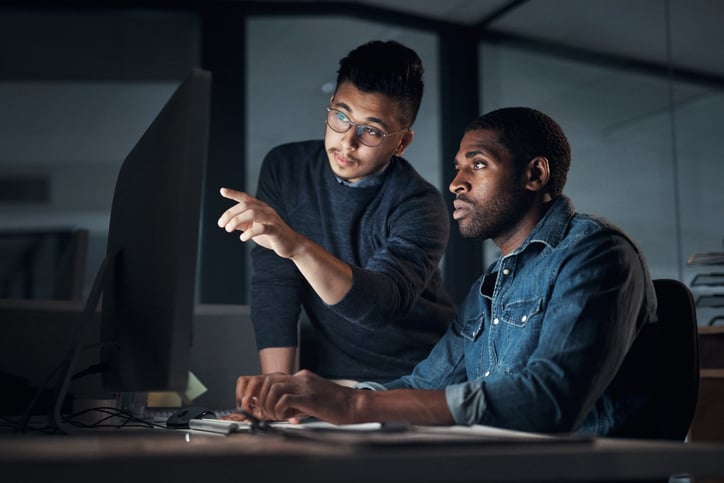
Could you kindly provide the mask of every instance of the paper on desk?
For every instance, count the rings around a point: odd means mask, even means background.
[[[465,435],[475,437],[487,437],[517,439],[555,439],[559,437],[541,433],[526,432],[483,425],[473,425],[471,426],[416,426],[417,431],[431,434],[452,435]]]
[[[271,424],[275,429],[286,434],[318,441],[343,444],[382,445],[431,444],[448,444],[515,443],[519,442],[534,443],[573,441],[583,441],[593,439],[588,437],[561,435],[551,435],[511,430],[482,425],[464,426],[420,426],[401,423],[369,423],[353,425],[336,425],[320,422],[311,422],[297,425],[283,424],[279,425]]]
[[[378,422],[337,425],[322,421],[310,421],[296,424],[285,422],[273,422],[268,424],[273,428],[282,429],[315,430],[350,431],[357,432],[379,431],[383,428],[383,424]]]
[[[449,426],[426,426],[412,425],[405,423],[383,423],[377,422],[337,425],[322,421],[311,421],[298,424],[284,423],[270,423],[271,427],[307,430],[325,430],[341,432],[407,432],[424,433],[432,435],[448,435],[459,436],[509,438],[554,438],[554,436],[544,434],[518,431],[483,425],[463,426],[459,425]]]

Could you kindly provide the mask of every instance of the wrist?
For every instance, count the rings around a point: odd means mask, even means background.
[[[293,242],[290,246],[291,249],[288,258],[292,261],[298,263],[302,261],[304,257],[308,255],[312,249],[311,240],[304,236],[298,233],[294,232]]]
[[[353,389],[352,403],[350,405],[352,411],[351,418],[351,423],[358,423],[369,422],[367,415],[371,413],[370,409],[372,405],[372,400],[375,395],[375,391],[366,389]]]

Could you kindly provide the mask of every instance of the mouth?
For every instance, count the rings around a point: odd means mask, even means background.
[[[357,163],[354,159],[347,157],[338,152],[333,153],[335,160],[338,165],[339,166],[343,168],[348,167],[350,167],[356,165]]]
[[[454,208],[452,215],[453,219],[458,220],[464,217],[472,211],[472,204],[469,202],[460,198],[454,200],[453,204]]]

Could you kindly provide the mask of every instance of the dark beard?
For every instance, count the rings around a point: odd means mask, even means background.
[[[464,196],[457,197],[463,201],[469,203],[472,209],[472,215],[466,220],[459,220],[459,231],[463,237],[474,239],[493,239],[513,230],[530,208],[534,194],[522,188],[516,187],[494,198],[487,202],[482,206],[476,202]]]

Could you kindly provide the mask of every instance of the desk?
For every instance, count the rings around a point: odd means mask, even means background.
[[[692,444],[631,440],[599,439],[594,441],[430,446],[385,446],[339,445],[292,439],[270,434],[237,434],[223,436],[194,432],[154,430],[117,430],[66,436],[0,436],[0,478],[5,482],[140,483],[224,482],[243,481],[258,483],[274,482],[365,483],[433,482],[614,481],[655,478],[687,472],[704,477],[724,477],[724,445],[706,443]]]

